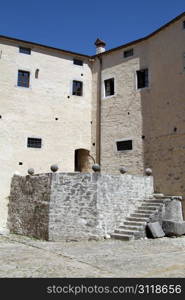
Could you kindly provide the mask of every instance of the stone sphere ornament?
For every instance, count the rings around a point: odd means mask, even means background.
[[[100,172],[101,169],[99,164],[96,163],[92,166],[92,170],[95,172]]]
[[[53,164],[53,166],[52,164],[50,168],[52,172],[57,172],[58,170],[59,169],[57,164]]]
[[[145,172],[147,176],[151,176],[152,174],[152,169],[151,168],[147,168],[146,167]]]
[[[120,167],[119,170],[121,174],[125,174],[127,171],[128,170],[124,167]]]
[[[27,172],[29,175],[34,175],[34,169],[33,168],[29,168]]]

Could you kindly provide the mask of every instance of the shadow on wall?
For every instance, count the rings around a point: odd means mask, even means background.
[[[181,66],[178,62],[178,58],[175,57],[175,52],[171,53],[170,57],[174,57],[174,62],[170,60],[168,55],[165,55],[169,45],[169,51],[173,51],[173,47],[171,44],[171,39],[165,43],[161,43],[156,52],[149,49],[147,58],[140,60],[140,69],[146,68],[146,60],[148,61],[147,65],[148,71],[148,87],[144,88],[140,90],[142,120],[143,134],[143,142],[144,162],[145,168],[150,167],[153,171],[155,192],[160,192],[166,195],[178,195],[183,197],[183,215],[185,215],[185,175],[184,171],[185,167],[185,141],[184,137],[185,133],[184,126],[185,118],[184,120],[185,103],[183,95],[185,95],[185,86],[181,79],[184,80],[180,74],[180,70],[175,70]],[[158,43],[159,36],[154,39],[153,43]],[[151,43],[149,46],[155,49],[155,45]],[[173,69],[173,73],[169,71]]]

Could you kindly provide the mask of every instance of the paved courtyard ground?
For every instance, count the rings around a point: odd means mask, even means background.
[[[46,277],[50,278],[59,277],[65,277],[69,278],[74,277],[93,277],[97,278],[102,277],[120,277],[124,278],[128,277],[133,278],[172,277],[181,278],[185,277],[185,236],[177,238],[167,238],[130,241],[129,242],[109,239],[101,241],[59,242],[47,242],[12,234],[5,236],[0,235],[0,278],[7,278],[23,277],[30,278]]]

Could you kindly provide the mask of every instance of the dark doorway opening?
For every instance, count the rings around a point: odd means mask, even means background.
[[[89,172],[90,166],[89,160],[90,156],[89,155],[89,151],[85,149],[76,149],[75,152],[75,161],[74,166],[75,172]]]

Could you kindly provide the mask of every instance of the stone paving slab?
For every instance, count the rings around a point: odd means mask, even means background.
[[[55,277],[76,277],[93,277],[97,278],[102,277],[120,277],[124,278],[128,277],[132,278],[171,277],[181,278],[185,277],[185,236],[174,238],[167,238],[126,241],[112,240],[68,242],[47,242],[12,234],[7,236],[0,236],[0,277]]]

